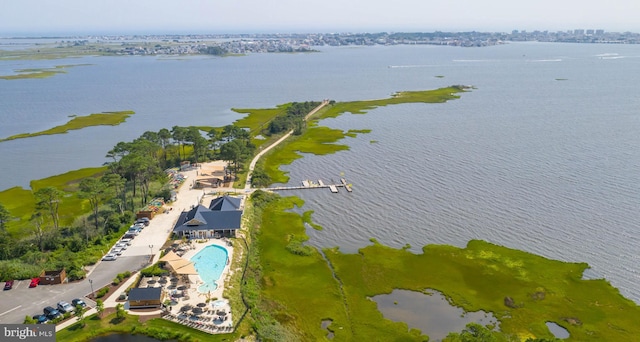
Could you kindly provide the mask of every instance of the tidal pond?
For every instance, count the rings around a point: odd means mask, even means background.
[[[430,337],[430,341],[440,341],[451,332],[460,332],[468,323],[473,322],[483,325],[493,324],[497,326],[497,321],[491,313],[486,313],[482,311],[465,313],[463,309],[451,305],[445,296],[434,290],[430,290],[426,293],[404,290],[394,290],[391,294],[381,295],[372,297],[385,318],[395,321],[405,322],[411,328],[417,328]]]
[[[565,339],[570,337],[570,332],[569,334],[568,330],[554,322],[545,322],[546,325],[550,331],[556,338]]]

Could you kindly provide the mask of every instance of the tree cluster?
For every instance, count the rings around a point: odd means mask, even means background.
[[[199,49],[202,54],[208,54],[218,56],[222,56],[226,54],[227,52],[226,50],[219,46],[208,46],[204,48]]]
[[[250,144],[250,132],[232,125],[219,129],[214,129],[204,135],[200,128],[174,126],[171,130],[162,129],[157,132],[147,131],[131,142],[118,142],[107,154],[107,171],[99,177],[86,178],[77,183],[75,191],[66,191],[53,187],[45,187],[34,191],[35,207],[30,220],[30,229],[17,236],[11,236],[5,228],[12,219],[9,211],[0,203],[0,279],[23,279],[37,276],[42,269],[65,269],[71,280],[84,277],[83,266],[97,261],[111,245],[133,221],[135,210],[147,204],[150,198],[161,196],[169,200],[170,189],[161,187],[167,183],[165,168],[179,166],[181,162],[188,160],[195,163],[214,158],[228,160],[236,170],[254,153],[255,146]],[[90,213],[79,217],[69,226],[62,226],[59,216],[60,204],[70,197],[82,199]]]
[[[310,111],[321,104],[320,102],[310,101],[305,102],[294,102],[288,107],[285,115],[278,116],[271,121],[268,127],[268,134],[277,134],[293,130],[295,135],[300,135],[306,126],[304,118]]]

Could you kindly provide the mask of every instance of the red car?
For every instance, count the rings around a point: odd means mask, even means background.
[[[40,281],[40,278],[38,277],[36,278],[32,278],[29,286],[30,288],[37,287]]]
[[[14,282],[14,280],[8,280],[6,282],[5,281],[4,290],[8,290],[12,289]]]

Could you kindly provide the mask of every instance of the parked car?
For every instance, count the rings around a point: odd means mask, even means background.
[[[128,245],[126,243],[122,242],[117,242],[119,243],[116,243],[114,247],[124,249],[122,250],[126,250],[128,247]]]
[[[87,306],[85,302],[81,299],[78,298],[74,299],[73,299],[71,303],[74,306],[72,307],[77,307],[79,304],[81,307],[85,307]]]
[[[125,237],[121,239],[120,242],[121,243],[126,244],[124,245],[130,246],[132,243],[132,239],[130,238]]]
[[[110,252],[110,254],[121,255],[123,251],[123,249],[118,247],[113,247]]]
[[[133,227],[137,228],[141,230],[145,228],[145,224],[143,223],[137,223],[137,222],[131,227]]]
[[[32,278],[29,286],[31,288],[37,287],[40,281],[40,278],[38,277],[34,278]]]
[[[6,282],[5,281],[4,290],[8,290],[12,289],[14,282],[14,280],[8,280]]]
[[[137,219],[135,223],[141,223],[145,225],[146,226],[147,226],[151,223],[150,222],[149,218],[145,217],[143,217],[138,219]]]
[[[101,259],[104,261],[112,261],[117,259],[117,255],[115,254],[110,253],[106,255]]]
[[[137,234],[127,232],[124,236],[123,239],[127,239],[131,240],[134,239]]]
[[[56,309],[50,306],[48,306],[43,309],[43,312],[49,320],[53,320],[59,317],[62,317],[62,313],[61,313]]]
[[[46,315],[43,314],[33,315],[32,317],[35,322],[35,323],[40,324],[45,324],[49,320]]]
[[[57,303],[57,308],[60,312],[65,313],[71,312],[75,309],[67,302],[65,301],[61,301]]]

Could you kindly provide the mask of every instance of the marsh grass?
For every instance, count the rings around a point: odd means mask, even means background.
[[[502,341],[532,338],[553,338],[544,322],[553,321],[566,328],[575,341],[625,341],[640,336],[640,328],[636,323],[640,311],[637,305],[624,297],[605,280],[583,280],[582,275],[588,264],[562,262],[481,241],[470,241],[465,249],[444,245],[425,245],[422,255],[413,253],[408,248],[393,249],[375,241],[355,254],[343,254],[336,248],[323,250],[324,255],[315,249],[298,254],[299,247],[305,246],[306,237],[304,223],[311,222],[312,211],[299,215],[289,210],[304,203],[300,199],[288,197],[275,200],[263,211],[258,244],[260,250],[262,271],[262,307],[303,340],[320,340],[326,337],[327,330],[320,327],[323,320],[332,320],[329,329],[335,333],[334,340],[374,341],[381,340],[425,341],[428,337],[402,323],[385,319],[370,298],[376,295],[391,293],[396,288],[423,292],[433,288],[447,296],[451,303],[468,311],[482,310],[493,313],[500,323]],[[331,153],[348,148],[334,143],[346,135],[343,131],[318,126],[313,122],[302,136],[295,137],[266,157],[265,168],[275,182],[285,183],[288,177],[277,168],[301,157],[298,152],[322,154]],[[361,114],[379,106],[411,102],[426,102],[437,103],[456,98],[461,88],[452,87],[425,92],[402,92],[389,99],[340,103],[331,106],[321,117],[334,117],[346,112]],[[514,301],[508,306],[507,296]]]
[[[78,64],[76,65],[59,65],[52,68],[37,68],[19,69],[15,70],[16,74],[12,75],[8,75],[0,76],[0,79],[8,80],[29,79],[33,79],[46,78],[54,76],[58,74],[64,73],[68,72],[65,69],[77,66],[85,66],[91,64]]]
[[[263,303],[281,323],[296,331],[304,340],[319,340],[327,331],[321,328],[321,320],[332,319],[331,330],[336,333],[335,340],[391,340],[424,341],[427,336],[401,322],[393,322],[384,318],[370,298],[376,295],[391,293],[395,288],[423,292],[430,288],[442,292],[453,304],[467,311],[483,310],[492,313],[500,322],[501,340],[553,337],[545,325],[546,321],[554,321],[567,329],[575,341],[630,341],[640,334],[636,321],[640,314],[640,309],[631,301],[625,298],[605,280],[582,280],[582,274],[588,264],[562,262],[477,240],[470,241],[465,248],[442,245],[426,245],[421,254],[414,254],[406,248],[396,249],[385,246],[375,241],[355,254],[343,254],[336,248],[323,250],[329,264],[315,248],[308,253],[299,253],[291,247],[291,240],[303,246],[306,239],[304,222],[310,214],[299,215],[290,211],[293,207],[302,205],[300,198],[278,198],[264,210],[259,242],[263,273]],[[516,305],[512,307],[505,305],[505,297],[512,297]]]
[[[64,134],[71,130],[77,130],[88,127],[95,126],[108,125],[115,126],[125,122],[127,118],[136,112],[131,111],[121,111],[117,112],[110,112],[96,113],[85,116],[76,116],[74,117],[64,125],[57,126],[47,130],[34,133],[24,133],[11,136],[0,140],[0,142],[5,141],[39,136],[43,135]]]
[[[302,157],[301,153],[309,153],[319,155],[329,154],[348,149],[348,145],[335,144],[346,136],[354,137],[359,133],[370,133],[371,129],[350,130],[346,132],[339,129],[333,129],[323,126],[317,126],[320,119],[336,117],[345,113],[363,114],[378,107],[396,104],[411,103],[440,103],[459,98],[458,92],[465,91],[459,87],[449,87],[434,90],[398,92],[391,97],[386,99],[348,102],[338,102],[322,110],[314,116],[301,136],[293,136],[284,146],[279,146],[265,156],[264,168],[273,183],[286,183],[289,179],[286,173],[279,169],[281,165],[289,165],[295,160]]]
[[[83,178],[97,176],[106,171],[106,167],[98,167],[94,168],[85,168],[46,178],[32,181],[30,184],[31,189],[25,189],[21,187],[14,187],[0,192],[0,202],[7,208],[14,219],[8,225],[7,231],[12,235],[16,236],[23,233],[30,225],[29,221],[32,214],[35,210],[35,198],[33,193],[39,189],[51,186],[66,192],[60,204],[59,211],[60,221],[61,225],[70,225],[76,217],[91,210],[86,202],[74,195],[79,183]]]

